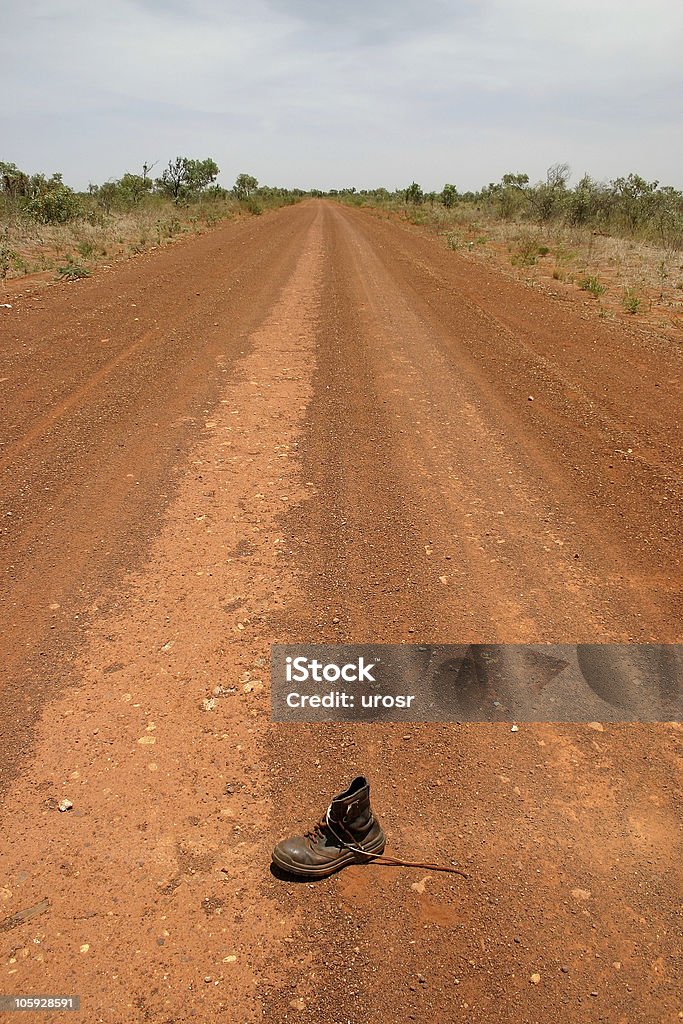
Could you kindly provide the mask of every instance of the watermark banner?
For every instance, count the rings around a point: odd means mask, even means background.
[[[427,645],[291,644],[272,647],[272,720],[278,722],[388,721],[575,722],[681,721],[683,717],[682,674],[683,645],[645,644],[583,644]]]

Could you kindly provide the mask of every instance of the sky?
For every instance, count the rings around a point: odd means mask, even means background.
[[[291,187],[404,187],[414,179],[429,191],[450,182],[462,190],[479,188],[509,172],[525,172],[536,182],[553,163],[568,162],[574,182],[586,172],[603,181],[632,172],[683,188],[683,3],[675,0],[327,0],[27,0],[0,0],[0,158],[31,172],[59,172],[77,189],[141,170],[143,162],[156,163],[155,176],[173,156],[214,157],[221,169],[220,183],[230,187],[239,172],[254,174],[261,183]]]

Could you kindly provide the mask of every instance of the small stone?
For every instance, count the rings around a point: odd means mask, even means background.
[[[208,975],[204,977],[204,982],[208,984],[212,982],[212,980],[213,980],[211,976]]]
[[[89,943],[85,943],[80,946],[80,952],[82,953],[86,953],[89,951],[90,947]]]
[[[537,985],[541,982],[541,977],[539,973],[533,973],[530,977],[530,981],[532,985]]]
[[[516,724],[511,726],[511,732],[517,732],[519,731],[519,727]]]
[[[233,954],[227,956],[223,958],[223,963],[233,963],[237,961],[237,956]]]
[[[305,1010],[305,1002],[303,998],[298,998],[290,1001],[289,1006],[296,1010]]]
[[[534,397],[530,395],[529,397],[528,395],[528,401],[532,402],[534,401]]]
[[[205,698],[202,702],[201,706],[204,711],[209,712],[215,709],[217,703],[216,699],[212,697],[213,698]]]
[[[58,805],[58,810],[61,812],[65,812],[70,810],[74,807],[72,801],[67,798],[63,798]]]
[[[570,969],[568,965],[562,965],[560,969],[562,973],[568,974]]]

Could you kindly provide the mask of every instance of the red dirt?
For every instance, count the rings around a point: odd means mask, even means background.
[[[273,641],[678,641],[680,548],[674,502],[679,441],[674,430],[681,362],[672,348],[609,323],[586,323],[576,309],[442,250],[438,243],[361,212],[314,201],[210,234],[82,282],[46,289],[2,311],[2,619],[5,629],[2,734],[4,880],[0,889],[0,987],[4,993],[80,993],[85,1022],[298,1021],[319,1024],[394,1022],[667,1022],[681,1019],[680,725],[560,726],[449,725],[275,726],[269,723],[268,662]],[[268,874],[269,850],[279,837],[311,823],[355,771],[366,771],[393,854],[426,860],[454,856],[469,868],[470,880],[401,868],[355,867],[316,885],[285,884]],[[2,921],[48,897],[47,912],[3,931]]]

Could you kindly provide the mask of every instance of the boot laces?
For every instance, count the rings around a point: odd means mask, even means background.
[[[305,833],[305,837],[313,842],[317,842],[321,838],[327,839],[331,831],[328,822],[329,809],[316,824],[309,830]]]
[[[331,823],[331,816],[332,806],[330,805],[325,813],[322,817],[305,835],[312,843],[317,842],[320,838],[326,839],[333,838],[339,847],[344,848],[353,849],[348,842],[340,837]],[[339,827],[346,831],[341,823],[337,823]],[[355,852],[363,852],[359,850]]]
[[[420,868],[449,873],[457,874],[465,878],[469,878],[468,874],[460,868],[431,862],[411,861],[390,857],[383,853],[373,853],[365,850],[361,847],[349,842],[341,837],[330,822],[331,807],[330,805],[323,821],[329,831],[342,848],[371,859],[377,863],[382,863],[387,865]],[[352,834],[340,823],[340,827],[353,838]]]

